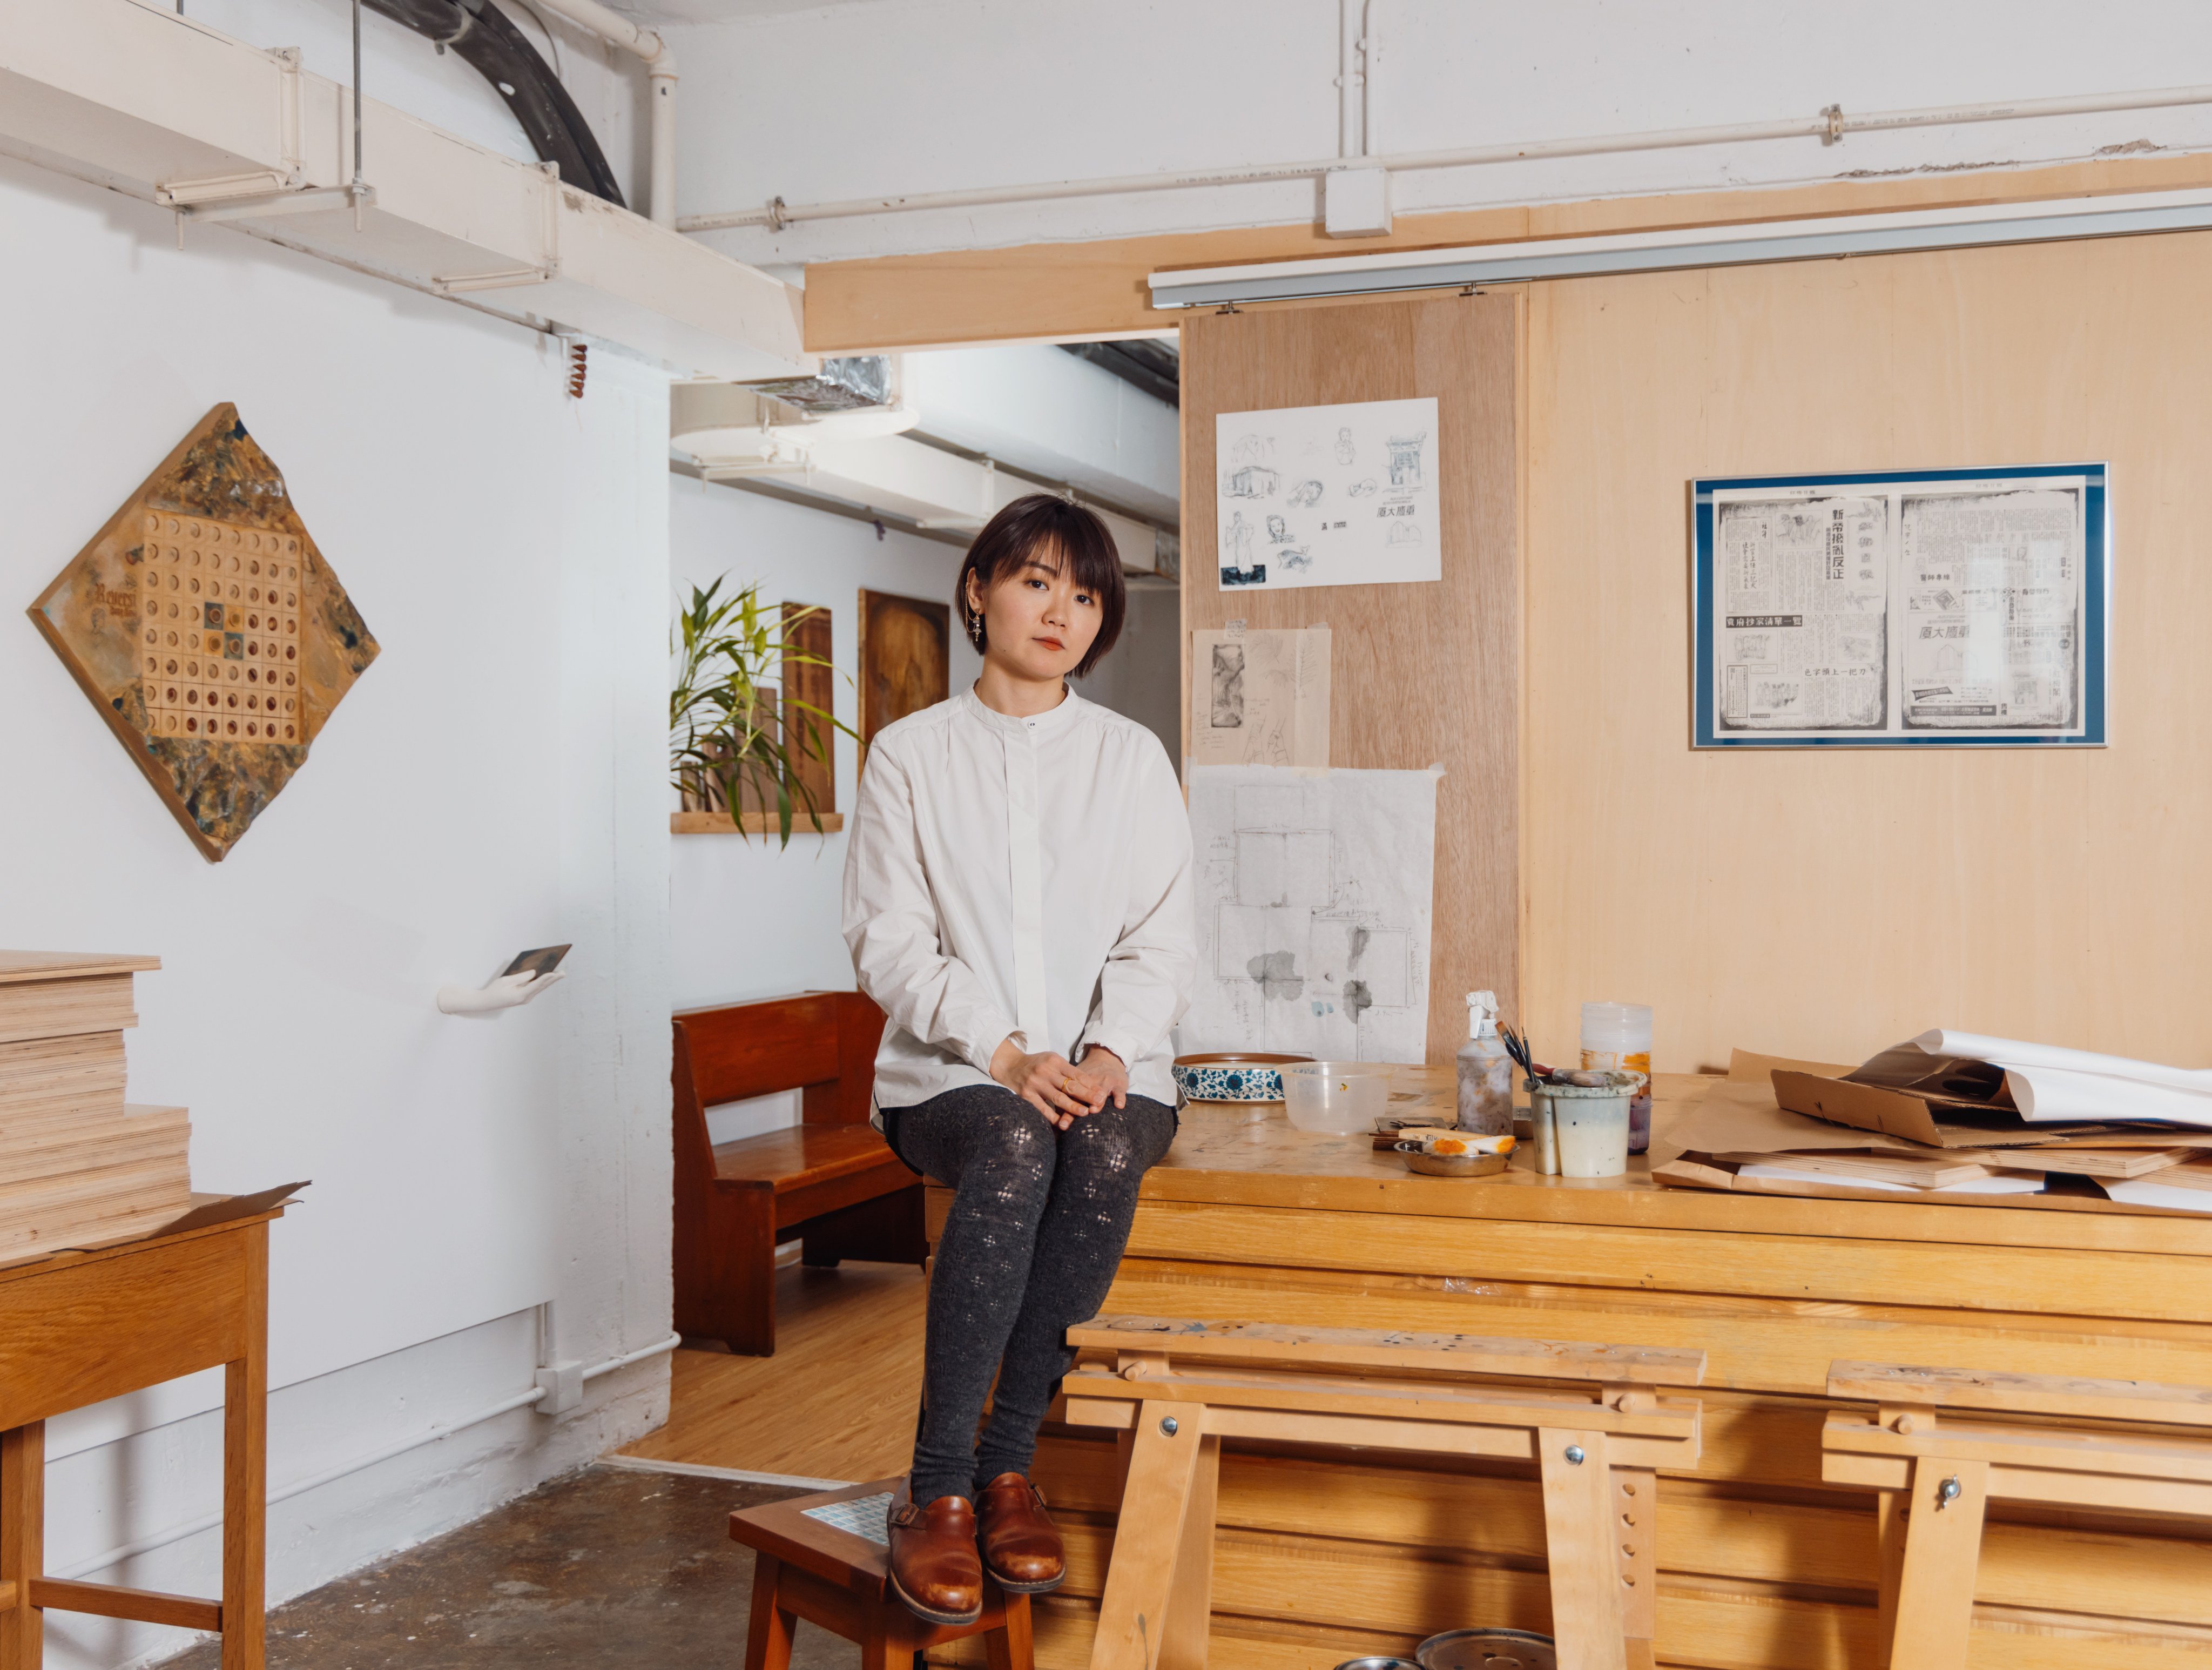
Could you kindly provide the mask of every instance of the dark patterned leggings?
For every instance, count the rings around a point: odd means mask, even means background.
[[[954,1205],[934,1253],[927,1309],[923,1409],[912,1467],[912,1500],[922,1505],[945,1495],[975,1497],[979,1485],[1008,1471],[1028,1473],[1039,1426],[1073,1355],[1063,1345],[1066,1328],[1098,1313],[1127,1242],[1142,1175],[1164,1155],[1177,1129],[1173,1108],[1134,1094],[1060,1131],[1008,1089],[991,1084],[958,1087],[911,1108],[883,1110],[888,1139],[906,1165],[955,1189]],[[993,1415],[979,1442],[975,1433],[988,1395]]]

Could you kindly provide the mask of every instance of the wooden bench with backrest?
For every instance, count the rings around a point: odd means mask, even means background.
[[[1494,1458],[1535,1464],[1540,1482],[1558,1670],[1650,1670],[1655,1662],[1656,1471],[1693,1469],[1701,1450],[1701,1400],[1666,1393],[1697,1387],[1706,1368],[1703,1351],[1131,1315],[1102,1315],[1067,1331],[1079,1363],[1062,1384],[1067,1424],[1115,1431],[1125,1481],[1091,1661],[1092,1670],[1203,1670],[1207,1649],[1220,1442],[1224,1439]]]
[[[798,1237],[808,1265],[833,1266],[844,1258],[922,1265],[927,1258],[921,1186],[868,1123],[874,1061],[885,1022],[879,1009],[859,993],[818,992],[681,1012],[673,1017],[674,1309],[679,1333],[722,1339],[736,1354],[769,1355],[775,1351],[774,1278],[777,1245]],[[708,1107],[795,1089],[803,1091],[800,1124],[719,1145],[711,1140],[706,1114]]]

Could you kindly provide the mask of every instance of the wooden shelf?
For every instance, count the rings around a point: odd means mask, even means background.
[[[670,828],[672,835],[724,835],[739,833],[738,826],[728,812],[678,812],[671,813]],[[813,817],[803,812],[794,812],[792,820],[793,835],[842,832],[844,817],[834,811],[820,812],[818,832]],[[743,834],[775,835],[778,831],[778,821],[773,814],[747,812],[743,818]]]

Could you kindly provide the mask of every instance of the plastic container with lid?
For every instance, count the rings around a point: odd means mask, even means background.
[[[1581,1066],[1587,1070],[1629,1072],[1643,1075],[1645,1085],[1631,1102],[1629,1152],[1640,1153],[1649,1149],[1650,1114],[1650,1079],[1653,1011],[1649,1005],[1610,1002],[1585,1002],[1581,1007]]]
[[[1378,1064],[1323,1061],[1284,1065],[1281,1073],[1286,1114],[1291,1124],[1302,1131],[1328,1133],[1372,1133],[1376,1119],[1384,1112],[1389,1098],[1388,1069]]]

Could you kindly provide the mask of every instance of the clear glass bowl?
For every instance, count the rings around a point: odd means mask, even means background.
[[[1296,1128],[1314,1133],[1344,1134],[1372,1133],[1376,1118],[1383,1113],[1389,1097],[1387,1069],[1376,1064],[1323,1061],[1283,1066],[1281,1074],[1287,1116]]]

